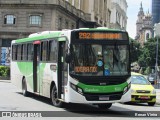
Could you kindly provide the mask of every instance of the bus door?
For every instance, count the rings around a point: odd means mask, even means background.
[[[40,92],[39,89],[40,89],[39,86],[39,74],[38,76],[39,71],[39,67],[40,53],[40,41],[36,41],[32,44],[34,45],[33,56],[33,92],[35,92],[39,93]]]
[[[65,61],[65,57],[64,59],[66,52],[66,41],[60,41],[58,44],[58,52],[59,50],[58,55],[58,97],[59,99],[63,99],[64,98],[64,87],[67,83],[66,79],[67,81],[67,63]],[[61,94],[63,94],[63,98],[62,98]]]

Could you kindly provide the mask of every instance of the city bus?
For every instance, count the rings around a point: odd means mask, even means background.
[[[126,31],[110,29],[103,27],[96,28],[82,28],[70,30],[54,31],[46,31],[38,33],[34,33],[25,38],[13,40],[11,44],[12,55],[11,66],[11,82],[21,89],[24,96],[28,96],[28,93],[33,93],[42,96],[44,96],[51,99],[53,105],[57,107],[61,107],[65,103],[77,103],[92,104],[97,106],[100,108],[104,108],[109,109],[112,105],[112,103],[121,102],[126,102],[131,100],[130,87],[130,83],[129,78],[131,74],[130,67],[130,56],[129,39],[128,34]]]

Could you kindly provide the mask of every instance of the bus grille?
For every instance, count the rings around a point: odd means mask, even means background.
[[[116,100],[120,100],[122,96],[122,94],[124,93],[120,92],[118,93],[114,94],[116,93],[108,94],[88,94],[90,93],[86,94],[86,92],[84,95],[87,101],[107,101]],[[104,96],[110,98],[107,100],[102,100],[98,99],[102,96]]]

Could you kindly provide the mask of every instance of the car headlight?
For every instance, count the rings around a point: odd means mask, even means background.
[[[156,90],[154,88],[152,91],[152,94],[156,94]]]
[[[135,90],[131,89],[131,93],[135,93]]]

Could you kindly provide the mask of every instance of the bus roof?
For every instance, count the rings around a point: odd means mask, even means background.
[[[104,27],[99,27],[95,28],[80,28],[75,30],[83,30],[88,31],[86,30],[91,31],[98,31],[96,30],[101,31],[114,31],[112,32],[116,31],[123,32],[127,32],[125,30],[115,29]]]
[[[37,33],[32,33],[34,34],[29,35],[29,37],[15,40],[12,41],[12,43],[16,43],[27,42],[39,40],[53,38],[53,37],[57,37],[64,36],[64,33],[67,33],[68,31],[72,32],[70,31],[82,31],[80,30],[84,31],[82,30],[89,31],[114,31],[112,32],[117,31],[122,32],[126,32],[126,31],[115,29],[110,29],[106,27],[98,27],[96,28],[82,28],[71,30],[66,30],[66,29],[63,31],[64,30],[60,31],[45,31]]]
[[[12,41],[12,43],[16,43],[27,42],[38,40],[47,39],[55,37],[58,37],[63,34],[60,34],[63,32],[61,31],[50,31],[50,32],[43,34],[39,33],[35,33],[28,36],[30,37],[19,39]]]

